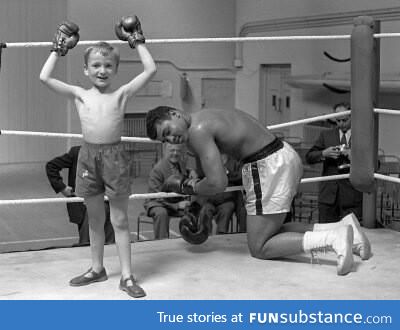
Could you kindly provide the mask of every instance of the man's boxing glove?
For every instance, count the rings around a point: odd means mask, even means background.
[[[183,239],[187,242],[191,244],[198,245],[204,243],[208,239],[209,233],[208,229],[197,225],[197,221],[193,214],[187,213],[182,217],[179,223],[179,229]]]
[[[67,54],[68,50],[74,48],[77,44],[80,38],[79,33],[79,26],[72,22],[66,21],[58,25],[57,31],[53,39],[53,45],[51,51],[57,52],[56,53],[61,56],[65,56]]]
[[[129,46],[134,49],[138,43],[145,43],[145,38],[142,31],[141,24],[137,16],[136,15],[132,16],[122,17],[120,21],[116,23],[115,27],[115,31],[116,35],[120,40],[124,41],[128,41]]]
[[[167,178],[163,185],[162,190],[162,191],[167,192],[173,192],[186,195],[192,195],[196,194],[195,190],[195,186],[199,179],[194,179],[186,178],[180,175],[174,174]]]

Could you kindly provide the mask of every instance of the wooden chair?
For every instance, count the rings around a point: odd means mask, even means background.
[[[381,180],[378,180],[377,191],[377,215],[382,225],[390,227],[394,222],[400,223],[400,188],[398,184]],[[400,176],[400,158],[395,155],[379,155],[379,164],[378,173],[399,178]]]
[[[140,241],[141,239],[140,231],[141,229],[141,225],[144,224],[150,224],[152,229],[153,229],[153,219],[150,217],[146,215],[148,214],[144,211],[143,211],[138,215],[137,220],[137,226],[136,237],[137,241]],[[181,219],[181,217],[170,216],[170,226],[172,223],[172,221]],[[170,232],[172,231],[170,227]],[[170,237],[171,236],[167,237],[170,238]]]

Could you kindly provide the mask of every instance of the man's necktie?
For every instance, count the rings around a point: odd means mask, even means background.
[[[342,133],[342,138],[341,136],[340,144],[343,145],[343,144],[347,146],[347,143],[346,134]]]
[[[182,171],[179,163],[174,163],[174,168],[176,172],[176,174],[182,174]]]

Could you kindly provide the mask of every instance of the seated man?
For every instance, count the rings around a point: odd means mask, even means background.
[[[186,152],[185,145],[181,144],[174,144],[166,143],[164,155],[154,166],[149,174],[148,183],[148,192],[151,193],[159,192],[163,191],[164,182],[172,175],[180,175],[184,176],[197,177],[194,171],[186,168]],[[191,203],[189,198],[178,197],[176,198],[169,198],[147,199],[144,204],[144,207],[149,217],[153,218],[154,238],[157,239],[169,238],[169,224],[171,216],[182,216],[184,209]]]

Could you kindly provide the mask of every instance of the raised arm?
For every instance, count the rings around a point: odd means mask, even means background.
[[[69,50],[76,46],[79,40],[79,27],[75,24],[71,22],[63,22],[58,27],[53,40],[53,45],[49,56],[42,68],[39,78],[46,86],[58,93],[65,95],[69,97],[73,97],[77,95],[78,87],[70,85],[52,77],[53,72],[60,56],[65,56]]]
[[[39,77],[40,81],[52,90],[62,95],[69,97],[75,97],[77,94],[77,86],[70,85],[57,79],[52,77],[52,74],[56,66],[59,56],[55,52],[51,52],[47,60],[44,64]]]
[[[136,93],[149,82],[151,78],[155,75],[156,71],[156,66],[152,57],[150,53],[147,49],[145,45],[141,44],[136,46],[138,53],[143,65],[143,72],[138,75],[128,83],[121,87],[128,97],[132,97]]]
[[[143,72],[138,75],[126,84],[120,87],[120,91],[124,93],[128,98],[133,96],[138,91],[147,84],[149,80],[153,77],[156,72],[156,65],[150,53],[144,44],[145,40],[139,19],[136,15],[128,17],[122,17],[120,21],[116,24],[115,29],[116,34],[119,39],[124,41],[128,41],[129,45],[132,49],[136,48],[140,59],[143,65]]]

